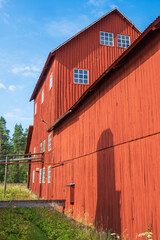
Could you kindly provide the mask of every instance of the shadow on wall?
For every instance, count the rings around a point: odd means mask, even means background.
[[[114,158],[113,135],[111,129],[106,129],[108,130],[103,131],[97,145],[97,151],[98,149],[97,156],[97,203],[95,219],[95,224],[98,229],[104,229],[102,230],[111,229],[117,233],[121,234],[121,229],[120,206],[120,191],[116,191],[115,180],[115,173]],[[103,149],[104,145],[105,146],[105,150],[101,150],[99,149]]]

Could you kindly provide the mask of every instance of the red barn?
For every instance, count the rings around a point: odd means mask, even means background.
[[[127,233],[134,240],[137,234],[146,230],[147,222],[151,224],[156,240],[159,236],[159,226],[160,211],[159,202],[160,198],[158,185],[160,178],[158,170],[160,161],[158,144],[160,143],[160,106],[159,81],[160,77],[159,64],[160,58],[159,53],[160,43],[159,34],[160,18],[158,18],[139,36],[139,32],[130,21],[125,18],[118,10],[113,10],[54,50],[49,55],[43,70],[32,95],[31,100],[35,100],[34,119],[34,126],[30,128],[27,145],[27,152],[44,152],[44,165],[38,164],[30,167],[29,182],[31,190],[46,199],[66,199],[66,210],[72,209],[73,218],[82,217],[87,217],[89,222],[95,222],[97,228],[100,224],[104,229],[111,228],[120,234]]]

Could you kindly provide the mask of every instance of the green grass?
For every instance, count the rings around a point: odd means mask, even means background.
[[[94,229],[83,225],[74,221],[58,212],[52,208],[18,208],[11,207],[7,208],[0,208],[0,240],[57,240],[95,240],[102,239],[102,233],[98,232]],[[32,194],[26,187],[25,185],[17,184],[7,184],[7,195],[6,199],[4,199],[4,186],[0,183],[0,200],[26,200],[30,200],[37,199],[36,195]],[[110,232],[109,235],[106,239],[110,240],[115,238],[110,235]]]
[[[0,209],[0,240],[44,240],[48,240],[48,238],[43,231],[34,224],[35,223],[31,221],[26,217],[25,216],[25,211],[23,211],[23,209],[6,208],[4,209]]]
[[[8,208],[0,209],[0,240],[46,240],[48,239],[53,240],[57,239],[58,240],[96,240],[101,239],[99,233],[95,230],[77,223],[75,221],[71,220],[64,216],[63,216],[52,208],[16,208],[10,207],[12,208]]]
[[[17,200],[36,200],[37,198],[37,196],[29,191],[26,186],[25,184],[7,184],[7,191],[6,198],[4,198],[4,185],[2,184],[0,184],[0,201],[5,201],[6,199],[6,201],[10,200],[8,201]]]

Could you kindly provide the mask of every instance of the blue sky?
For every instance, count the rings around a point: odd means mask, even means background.
[[[78,1],[74,0],[58,0],[0,0],[0,116],[3,116],[7,122],[7,127],[12,135],[15,123],[22,123],[23,128],[26,128],[33,123],[33,102],[30,103],[29,100],[42,69],[48,55],[50,51],[77,32],[85,27],[115,7],[116,7],[138,27],[142,31],[159,15],[160,5],[160,1],[156,0],[149,1],[149,0],[134,1],[126,0],[84,0]]]

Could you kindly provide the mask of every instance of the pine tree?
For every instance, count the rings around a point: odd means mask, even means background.
[[[1,115],[0,120],[0,159],[3,160],[4,160],[6,155],[10,153],[12,150],[12,146],[10,140],[9,134],[9,130],[7,130],[6,126],[6,122],[4,118]],[[4,180],[4,165],[0,165],[0,182],[3,182]]]
[[[16,124],[14,130],[12,141],[13,149],[13,153],[16,154],[24,154],[26,143],[27,135],[28,131],[27,129],[24,131],[21,124]],[[18,164],[12,164],[14,165],[9,165],[8,170],[8,177],[7,181],[11,183],[15,183],[26,182],[27,178],[27,165],[23,164],[22,165]]]

